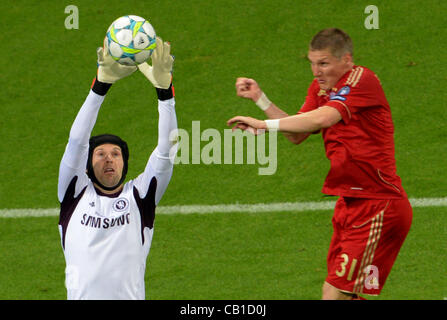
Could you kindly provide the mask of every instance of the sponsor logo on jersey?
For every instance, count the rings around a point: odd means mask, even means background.
[[[117,198],[119,199],[115,200],[112,206],[113,210],[118,212],[122,212],[126,210],[128,210],[127,209],[129,205],[129,201],[125,198]]]
[[[106,229],[114,227],[121,226],[128,224],[130,224],[130,213],[125,213],[120,216],[116,217],[109,218],[93,216],[86,214],[84,214],[81,221],[80,221],[82,225],[89,227],[96,228],[101,228]]]

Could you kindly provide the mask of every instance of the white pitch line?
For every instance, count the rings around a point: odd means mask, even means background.
[[[191,214],[195,213],[200,214],[217,213],[250,212],[248,213],[271,212],[293,212],[323,210],[333,210],[336,201],[322,201],[320,202],[295,202],[246,204],[230,204],[208,205],[189,205],[167,206],[161,206],[157,208],[156,214]],[[0,218],[42,217],[49,216],[58,216],[59,212],[59,208],[38,209],[24,208],[22,209],[0,209]],[[447,197],[442,198],[412,198],[410,201],[413,207],[443,207],[447,206]]]

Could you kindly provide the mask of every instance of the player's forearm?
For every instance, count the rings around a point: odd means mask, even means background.
[[[341,115],[335,108],[324,106],[313,111],[291,116],[284,118],[276,120],[267,120],[268,124],[267,123],[268,129],[274,129],[278,130],[282,132],[293,133],[312,133],[331,126],[341,120]]]
[[[158,131],[158,144],[156,149],[158,157],[163,160],[164,159],[170,162],[170,154],[172,154],[172,149],[174,145],[173,139],[174,139],[173,135],[177,127],[177,120],[176,116],[175,105],[174,90],[171,83],[171,85],[168,89],[164,89],[156,88],[158,99],[158,110],[159,114]]]
[[[65,165],[71,168],[84,170],[88,155],[89,139],[97,118],[101,106],[104,100],[104,96],[110,88],[111,84],[100,82],[95,78],[90,91],[86,99],[80,109],[73,123],[70,131],[68,143],[62,160]]]
[[[285,133],[295,133],[293,134],[300,133],[308,133],[320,130],[321,128],[321,123],[316,119],[311,117],[307,117],[304,115],[295,115],[280,119],[279,126],[278,130]]]
[[[170,152],[173,145],[173,133],[177,128],[177,121],[175,107],[175,99],[171,97],[171,99],[163,101],[159,101],[158,109],[159,113],[158,134],[158,142],[157,149],[160,156],[168,158]]]
[[[101,96],[92,91],[90,91],[84,103],[78,113],[74,121],[70,131],[70,140],[77,141],[83,144],[87,144],[91,133],[96,122],[99,111],[101,105],[104,100],[104,96]]]
[[[271,103],[269,107],[265,110],[264,111],[266,115],[269,119],[279,119],[289,117],[289,115],[284,111],[278,107],[273,103]],[[298,133],[282,132],[285,137],[291,142],[295,144],[298,144],[304,141],[309,135],[308,133]]]
[[[95,78],[92,84],[91,89],[85,101],[77,115],[71,129],[70,134],[70,139],[79,142],[83,144],[87,144],[91,133],[96,122],[99,110],[104,100],[104,98],[112,84],[100,82]]]
[[[269,107],[265,110],[264,111],[266,116],[270,119],[276,119],[288,117],[289,115],[284,111],[278,107],[273,103],[271,103]]]

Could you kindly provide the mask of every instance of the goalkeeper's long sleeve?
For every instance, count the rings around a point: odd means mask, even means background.
[[[172,141],[174,131],[178,130],[177,129],[177,121],[175,109],[175,105],[174,90],[171,83],[171,86],[167,89],[162,89],[156,88],[158,97],[158,110],[159,114],[158,131],[158,138],[157,153],[160,158],[170,158],[176,150],[176,146],[174,141]],[[171,163],[173,160],[171,157]]]
[[[61,203],[69,184],[75,175],[78,179],[76,191],[80,191],[83,186],[87,184],[88,178],[85,172],[88,157],[89,139],[97,118],[101,106],[105,97],[98,94],[91,90],[76,117],[71,128],[67,145],[60,164],[58,186],[58,198]]]
[[[173,170],[174,159],[177,149],[176,141],[172,141],[173,134],[177,128],[177,121],[175,109],[175,101],[172,88],[167,89],[157,89],[159,99],[158,104],[159,119],[158,124],[158,142],[157,146],[151,155],[143,173],[135,179],[135,185],[139,185],[138,189],[141,197],[145,197],[151,179],[155,176],[157,181],[157,185],[155,197],[155,204],[157,205],[164,193],[169,183]]]

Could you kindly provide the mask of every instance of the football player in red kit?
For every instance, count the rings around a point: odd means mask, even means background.
[[[322,299],[358,299],[360,294],[378,295],[383,287],[387,277],[410,228],[412,217],[412,209],[396,171],[394,148],[394,128],[389,105],[377,76],[368,68],[354,64],[351,38],[340,29],[332,28],[320,31],[311,41],[308,54],[314,79],[310,86],[304,103],[296,115],[290,116],[270,101],[253,79],[238,78],[236,82],[237,95],[254,101],[265,113],[269,119],[264,121],[248,117],[237,116],[228,121],[228,125],[258,134],[258,130],[279,130],[292,142],[299,145],[311,134],[321,132],[327,156],[331,164],[330,170],[325,180],[322,192],[329,195],[339,196],[332,220],[334,230],[327,258],[328,275],[323,285]]]

